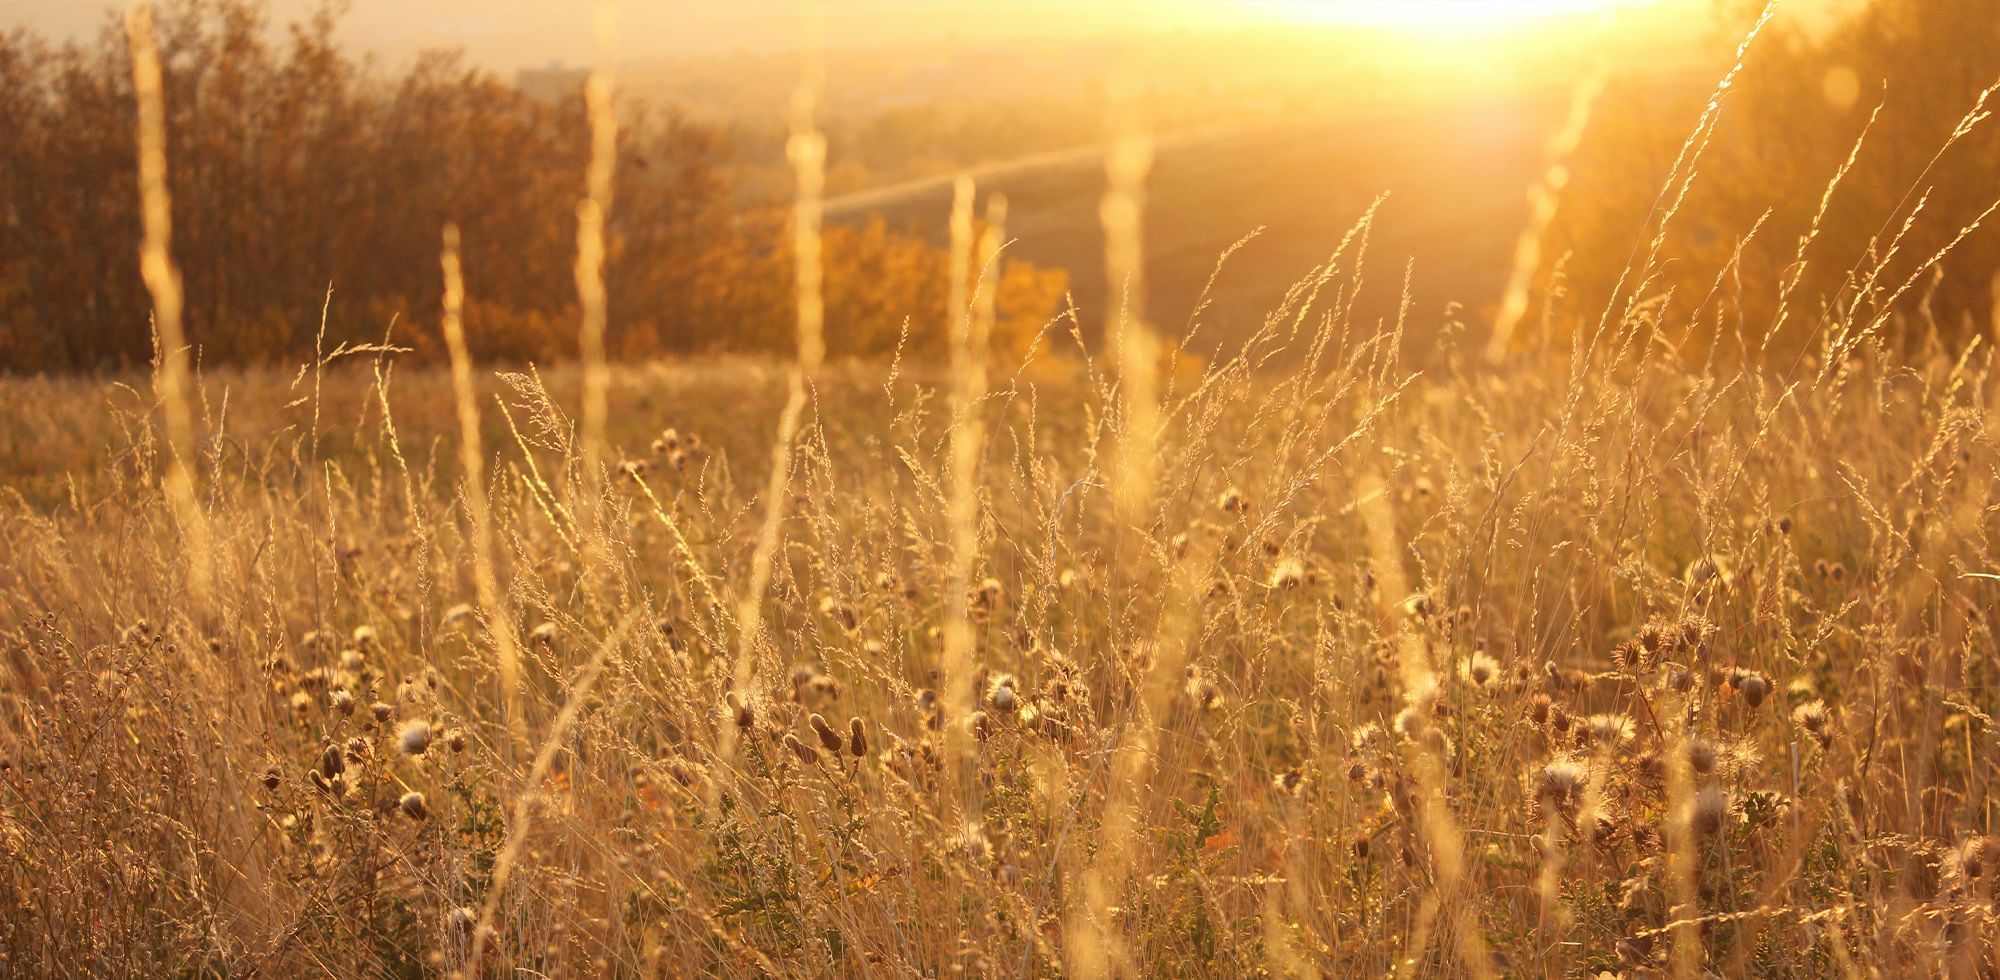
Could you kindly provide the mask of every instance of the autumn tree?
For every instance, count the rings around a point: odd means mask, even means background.
[[[333,41],[341,5],[327,2],[308,18],[273,32],[265,4],[251,0],[178,0],[160,16],[176,256],[186,280],[188,330],[202,363],[296,362],[320,345],[388,341],[436,357],[440,228],[459,225],[468,287],[467,324],[476,357],[491,361],[553,361],[574,355],[578,315],[571,266],[589,142],[582,98],[534,99],[450,52],[428,53],[396,75],[345,54]],[[0,371],[90,370],[141,365],[151,357],[149,302],[136,270],[138,219],[129,60],[115,20],[93,44],[56,46],[20,31],[0,42],[0,284]],[[718,130],[693,124],[671,109],[622,103],[618,174],[608,233],[609,350],[630,357],[717,350],[789,350],[793,331],[789,242],[780,201],[739,207],[730,180],[730,146]],[[828,335],[834,355],[873,356],[894,350],[905,318],[913,325],[914,353],[941,349],[945,265],[937,249],[879,226],[828,229]],[[1061,276],[1010,263],[1001,304],[1021,323],[1046,321],[1062,292]]]

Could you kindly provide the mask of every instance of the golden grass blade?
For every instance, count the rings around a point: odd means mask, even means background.
[[[460,232],[455,224],[444,228],[441,261],[444,283],[442,330],[448,350],[459,431],[459,460],[462,473],[462,491],[471,526],[473,568],[478,599],[496,650],[499,697],[508,727],[517,738],[526,732],[521,702],[520,652],[513,620],[497,574],[493,521],[485,484],[484,459],[471,358],[466,341],[463,320],[465,291],[460,253]]]
[[[598,63],[588,78],[585,89],[591,139],[586,198],[577,207],[577,255],[574,272],[582,313],[578,345],[583,369],[582,454],[590,527],[585,529],[587,571],[595,575],[604,562],[604,536],[599,511],[604,489],[605,431],[610,374],[606,358],[607,294],[604,268],[606,257],[605,227],[612,205],[619,128],[614,102],[614,68],[617,6],[614,0],[596,0],[592,27],[598,49]]]
[[[155,39],[153,6],[142,0],[128,10],[127,27],[137,111],[138,183],[144,230],[140,261],[141,273],[153,301],[153,324],[158,339],[154,386],[164,414],[168,455],[165,492],[181,536],[188,564],[189,587],[197,609],[206,616],[214,585],[214,561],[207,520],[196,498],[193,469],[195,453],[188,343],[184,329],[182,281],[172,257],[172,209],[167,170],[165,97],[162,68]]]
[[[950,336],[952,376],[951,476],[947,499],[950,549],[945,588],[946,613],[939,684],[944,698],[946,723],[943,734],[949,786],[963,812],[960,820],[973,820],[976,809],[965,804],[970,788],[968,745],[971,736],[959,721],[970,718],[980,693],[974,690],[973,660],[976,635],[969,606],[979,548],[979,463],[983,448],[984,431],[979,409],[986,382],[986,335],[990,333],[993,288],[985,284],[985,269],[997,248],[996,229],[990,224],[979,245],[980,284],[977,303],[966,302],[972,269],[974,186],[970,177],[961,175],[955,183],[950,219],[949,288],[945,328]]]
[[[1514,336],[1527,312],[1533,281],[1542,264],[1542,243],[1554,218],[1561,196],[1571,177],[1566,162],[1580,144],[1594,107],[1605,86],[1605,73],[1599,70],[1579,82],[1574,90],[1566,121],[1550,143],[1548,167],[1530,192],[1530,217],[1516,244],[1513,260],[1486,351],[1489,362],[1501,360],[1515,343]]]
[[[1152,161],[1152,142],[1139,119],[1135,93],[1123,82],[1114,84],[1113,107],[1116,136],[1107,161],[1108,188],[1099,211],[1105,233],[1107,278],[1113,295],[1124,296],[1112,339],[1119,386],[1119,438],[1111,483],[1120,546],[1142,554],[1143,526],[1152,504],[1158,452],[1159,347],[1144,316],[1143,225],[1144,182]],[[1085,873],[1079,895],[1071,903],[1065,934],[1066,966],[1079,977],[1099,977],[1130,968],[1129,951],[1116,926],[1114,910],[1131,869],[1133,837],[1139,832],[1140,805],[1149,795],[1157,738],[1155,728],[1165,710],[1196,625],[1189,610],[1196,591],[1182,581],[1166,607],[1138,699],[1111,759],[1109,790],[1100,830],[1101,848]],[[1171,563],[1167,571],[1184,579],[1191,574],[1183,563]]]
[[[737,605],[738,643],[731,689],[748,694],[753,687],[758,649],[764,633],[764,599],[770,583],[772,562],[777,552],[785,512],[795,441],[807,399],[807,381],[817,373],[824,358],[821,241],[821,210],[826,144],[814,123],[818,78],[811,71],[793,97],[793,128],[787,147],[796,182],[792,239],[795,269],[794,291],[797,310],[797,358],[788,375],[787,400],[781,412],[771,452],[772,462],[764,494],[764,514],[749,569],[748,584]],[[722,755],[726,761],[733,753],[734,729],[725,725]]]
[[[1146,319],[1145,302],[1143,213],[1145,179],[1152,165],[1153,145],[1139,117],[1136,94],[1127,80],[1112,87],[1115,136],[1107,161],[1108,188],[1099,211],[1105,234],[1108,295],[1123,298],[1113,328],[1114,363],[1118,373],[1122,422],[1112,492],[1122,520],[1128,524],[1140,523],[1151,501],[1157,452],[1160,344]]]

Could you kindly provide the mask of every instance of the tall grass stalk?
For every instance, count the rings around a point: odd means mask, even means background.
[[[795,267],[794,293],[797,312],[797,356],[787,375],[786,396],[771,447],[771,466],[765,486],[763,517],[749,565],[748,582],[737,604],[738,645],[732,677],[734,690],[746,696],[752,691],[765,627],[763,603],[770,583],[772,561],[778,552],[797,435],[808,398],[808,381],[818,372],[825,355],[821,224],[826,142],[815,127],[814,114],[821,79],[811,68],[793,96],[792,132],[786,146],[796,181],[791,233]],[[735,730],[724,727],[724,759],[729,757]]]
[[[977,810],[966,802],[975,773],[968,767],[970,734],[959,721],[970,718],[980,696],[974,672],[968,669],[975,657],[976,636],[970,607],[980,547],[980,466],[985,444],[981,404],[986,388],[986,363],[998,276],[988,263],[997,263],[998,229],[993,222],[1004,216],[1004,199],[990,199],[989,224],[978,244],[978,277],[974,278],[974,184],[969,176],[956,179],[949,223],[951,266],[945,328],[950,335],[952,379],[950,481],[947,500],[950,543],[945,589],[946,614],[939,682],[945,705],[944,743],[950,785],[968,820]],[[976,288],[977,295],[968,301],[968,291]]]
[[[526,728],[521,705],[521,656],[514,621],[498,576],[494,524],[486,486],[484,458],[471,356],[466,341],[463,317],[465,289],[460,252],[460,233],[457,225],[446,225],[442,236],[441,265],[444,283],[442,329],[451,363],[451,376],[458,426],[462,500],[471,523],[470,532],[474,579],[481,610],[496,655],[497,681],[508,727],[517,740],[525,737]]]
[[[164,489],[176,522],[187,561],[190,591],[205,613],[216,575],[207,519],[196,497],[194,471],[196,446],[190,396],[191,378],[189,346],[183,326],[182,278],[172,259],[172,206],[168,182],[166,117],[162,68],[156,41],[153,6],[148,0],[140,0],[129,8],[126,20],[137,109],[138,182],[143,228],[139,268],[154,305],[153,324],[157,340],[154,386],[163,413],[167,438]]]
[[[585,92],[590,134],[590,154],[586,180],[587,196],[577,207],[577,255],[574,272],[581,308],[579,350],[584,376],[582,416],[582,453],[584,484],[588,496],[590,525],[585,530],[588,572],[599,575],[605,558],[602,506],[605,457],[605,433],[609,381],[605,345],[607,298],[604,270],[606,254],[605,226],[612,204],[619,127],[614,104],[617,6],[615,0],[596,0],[592,25],[598,51],[597,62],[586,81]]]

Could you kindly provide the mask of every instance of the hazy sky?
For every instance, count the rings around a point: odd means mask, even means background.
[[[932,40],[1098,33],[1114,29],[1173,29],[1235,19],[1268,20],[1267,0],[827,0],[822,5],[830,44],[897,44]],[[555,59],[580,64],[592,59],[591,0],[352,0],[342,36],[351,45],[397,60],[427,47],[463,48],[475,60],[500,68],[536,65]],[[618,5],[620,52],[629,57],[795,50],[807,33],[806,6],[797,0],[626,0]],[[21,25],[54,38],[88,36],[121,4],[99,0],[0,0],[0,29]],[[277,21],[289,20],[314,7],[313,0],[272,0]]]

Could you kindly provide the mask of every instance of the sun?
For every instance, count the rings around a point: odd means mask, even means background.
[[[1623,9],[1657,5],[1658,0],[1256,0],[1256,4],[1275,18],[1324,26],[1398,30],[1417,34],[1472,36],[1546,27],[1588,15],[1600,15]]]

